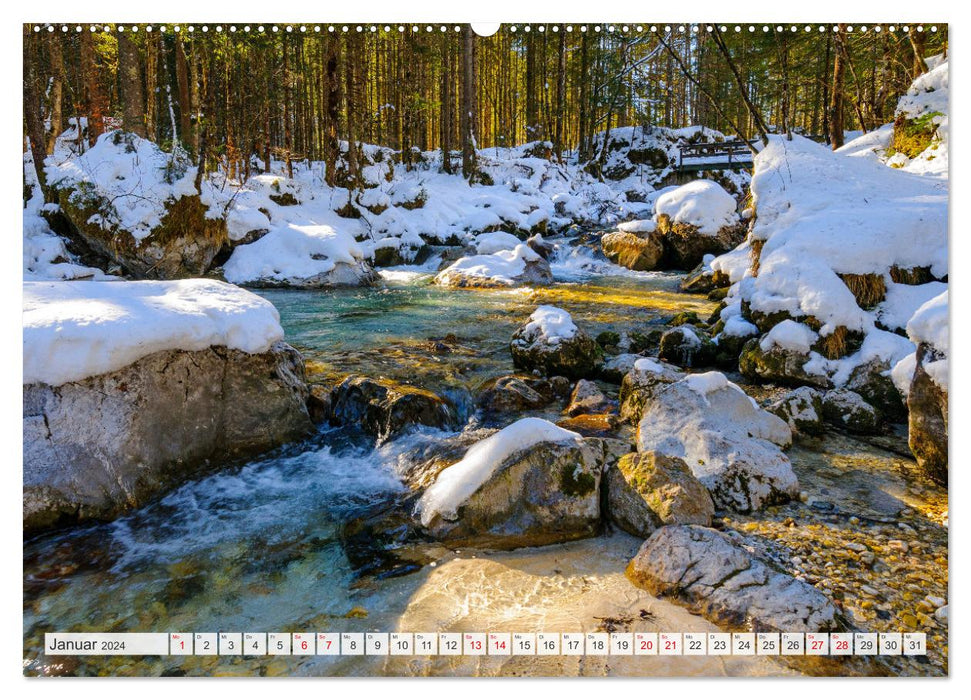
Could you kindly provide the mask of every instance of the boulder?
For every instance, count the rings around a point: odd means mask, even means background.
[[[940,384],[929,374],[926,365],[938,359],[937,354],[929,344],[920,343],[916,353],[916,366],[909,390],[907,403],[909,411],[909,445],[922,471],[931,478],[946,485],[948,479],[948,394],[947,387]]]
[[[739,357],[739,372],[749,380],[760,382],[772,382],[788,386],[799,386],[806,385],[824,389],[829,389],[833,385],[827,376],[807,372],[804,368],[809,359],[809,354],[773,345],[767,349],[763,349],[759,338],[752,338],[745,343]]]
[[[680,290],[688,293],[707,294],[717,289],[727,289],[730,285],[730,280],[727,274],[719,270],[714,270],[707,264],[712,258],[706,258],[701,263],[683,277],[680,283]]]
[[[675,223],[665,214],[657,215],[658,231],[663,238],[665,249],[667,253],[667,267],[682,270],[692,270],[702,263],[706,255],[718,255],[728,252],[737,246],[744,240],[748,227],[743,221],[721,227],[715,235],[703,234],[697,226],[687,223]]]
[[[663,259],[665,250],[662,237],[659,233],[653,232],[640,236],[633,233],[619,231],[604,234],[601,239],[601,248],[607,259],[616,264],[632,270],[641,271],[655,270],[659,268]]]
[[[538,370],[549,376],[560,375],[574,379],[594,376],[602,363],[602,351],[596,342],[575,325],[567,312],[552,306],[540,306],[531,316],[529,321],[515,332],[510,347],[514,366],[528,371]]]
[[[891,367],[889,361],[876,359],[856,367],[843,387],[860,395],[865,401],[876,409],[881,416],[896,421],[902,421],[906,416],[906,407],[903,398],[894,383],[890,371]]]
[[[581,379],[577,383],[571,395],[566,412],[569,416],[574,417],[583,414],[601,414],[613,412],[617,407],[617,403],[606,396],[593,381]]]
[[[801,387],[789,393],[769,406],[768,410],[786,422],[794,434],[813,436],[819,436],[824,432],[823,415],[823,396],[819,391],[810,387]]]
[[[352,375],[345,378],[332,392],[330,418],[332,424],[356,426],[383,442],[417,425],[443,429],[455,427],[457,419],[453,406],[431,391],[385,379],[377,379],[356,375]]]
[[[606,452],[602,441],[590,441],[539,418],[524,418],[472,446],[461,460],[443,470],[418,501],[417,509],[422,525],[430,537],[456,545],[474,545],[504,549],[572,540],[596,534],[600,520],[600,479]]]
[[[683,367],[696,367],[709,365],[714,359],[715,346],[704,332],[690,325],[679,325],[678,327],[665,331],[661,337],[658,353],[658,358],[669,363]]]
[[[545,260],[549,261],[555,254],[556,247],[553,243],[547,242],[539,232],[527,238],[526,244],[536,253]]]
[[[460,258],[442,271],[435,278],[435,283],[442,286],[457,288],[500,288],[527,285],[547,285],[553,283],[552,271],[548,262],[524,243],[511,250],[502,250],[486,255],[477,255]]]
[[[787,574],[774,570],[724,534],[712,529],[695,525],[676,525],[660,528],[646,541],[627,567],[626,574],[633,584],[658,597],[670,598],[725,629],[766,632],[818,632],[838,629],[837,610],[831,601],[816,588]]]
[[[685,375],[674,366],[648,358],[637,358],[631,370],[624,378],[621,384],[620,395],[620,415],[622,420],[633,423],[639,422],[647,402],[659,391],[665,386],[682,379]]]
[[[842,388],[829,391],[822,396],[823,414],[826,421],[855,433],[866,434],[875,434],[880,432],[880,421],[877,411],[858,394],[847,389]]]
[[[555,425],[574,432],[584,437],[599,438],[612,438],[616,436],[621,423],[616,413],[605,413],[603,414],[584,414],[569,418],[558,420]]]
[[[599,378],[605,381],[615,384],[621,384],[625,376],[633,369],[636,362],[642,356],[632,353],[624,353],[607,358],[602,367],[600,373]]]
[[[548,380],[530,375],[508,375],[486,381],[476,399],[476,404],[487,414],[506,414],[543,408],[558,399],[553,384]]]
[[[683,459],[695,475],[708,489],[716,506],[742,512],[754,511],[769,505],[785,502],[798,495],[798,482],[789,460],[781,450],[791,444],[791,431],[783,420],[761,409],[744,391],[717,372],[691,375],[660,388],[647,400],[638,428],[638,452],[652,451]]]
[[[620,528],[634,535],[646,538],[658,528],[664,525],[687,524],[710,525],[714,507],[708,491],[694,476],[683,460],[653,452],[627,454],[605,472],[606,505],[609,518]]]
[[[194,188],[188,159],[164,153],[154,144],[131,133],[115,131],[101,135],[97,143],[83,156],[47,169],[52,190],[71,231],[87,248],[121,266],[129,276],[139,279],[176,279],[202,276],[210,267],[215,257],[230,242],[225,217],[207,217],[209,211]],[[112,168],[97,167],[100,159],[111,159]]]
[[[55,386],[37,383],[23,386],[23,476],[24,530],[34,530],[93,519],[109,519],[142,504],[186,480],[197,477],[226,462],[250,458],[285,443],[308,435],[313,430],[306,405],[309,393],[304,378],[304,362],[298,351],[279,341],[268,352],[252,354],[217,346],[198,351],[169,350],[150,354],[117,371]]]

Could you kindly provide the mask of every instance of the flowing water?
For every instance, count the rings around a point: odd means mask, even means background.
[[[630,630],[713,629],[707,622],[629,585],[622,571],[640,542],[621,534],[574,543],[508,553],[444,552],[440,562],[409,575],[387,580],[355,578],[338,542],[339,525],[363,506],[384,500],[403,489],[394,472],[396,457],[416,439],[407,435],[377,449],[363,437],[338,429],[323,429],[311,440],[286,447],[262,459],[190,483],[119,520],[40,536],[24,543],[24,668],[29,674],[113,675],[444,674],[776,674],[790,671],[766,659],[614,660],[439,658],[435,660],[307,657],[74,657],[53,663],[39,655],[44,631],[364,631],[595,630],[615,620]],[[442,391],[470,390],[487,378],[512,371],[508,340],[537,304],[550,303],[565,308],[588,333],[650,328],[683,309],[708,314],[715,306],[706,300],[678,293],[676,274],[634,274],[594,261],[577,248],[554,263],[558,283],[546,289],[454,291],[432,286],[428,269],[401,268],[384,272],[385,282],[376,288],[332,291],[261,291],[279,310],[288,341],[304,353],[312,380],[330,380],[348,373],[384,376]],[[452,334],[446,351],[435,342]]]

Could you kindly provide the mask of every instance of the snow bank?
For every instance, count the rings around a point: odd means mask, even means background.
[[[758,277],[745,277],[740,284],[741,298],[749,302],[753,310],[768,313],[787,311],[791,317],[813,316],[822,323],[821,334],[827,335],[839,326],[867,332],[873,325],[872,317],[856,304],[855,298],[838,274],[888,274],[892,265],[906,269],[928,266],[936,277],[947,275],[947,184],[888,168],[870,159],[848,158],[796,135],[791,142],[775,136],[757,158],[752,186],[758,217],[752,229],[751,239],[763,241]]]
[[[577,334],[578,330],[569,313],[562,309],[548,305],[541,305],[531,314],[529,322],[523,327],[523,335],[534,340],[540,340],[547,345],[558,345],[561,341],[572,339]]]
[[[50,185],[63,189],[73,188],[72,200],[82,204],[85,199],[92,198],[107,204],[89,220],[107,230],[120,229],[128,232],[137,240],[142,240],[160,225],[171,203],[184,196],[199,194],[193,184],[197,168],[190,166],[188,155],[183,151],[166,153],[150,141],[122,131],[110,131],[99,136],[95,145],[80,155],[61,149],[47,159],[45,171]]]
[[[813,331],[802,323],[787,319],[775,325],[760,341],[760,346],[763,352],[768,352],[774,346],[799,353],[809,353],[813,344],[817,341],[819,336]]]
[[[237,247],[224,267],[224,274],[228,281],[238,284],[272,281],[291,284],[333,272],[338,264],[357,265],[363,260],[363,252],[360,246],[350,234],[325,225],[306,225],[286,224],[275,229],[253,243]]]
[[[96,282],[23,282],[23,384],[43,382],[55,386],[120,369],[152,353],[173,349],[196,351],[213,346],[223,346],[249,353],[263,353],[284,336],[277,311],[268,301],[235,286],[212,280],[189,279],[180,281]]]
[[[432,485],[424,492],[417,505],[422,524],[428,526],[436,515],[452,521],[456,518],[458,507],[477,491],[510,456],[544,442],[562,443],[580,440],[580,435],[538,418],[524,418],[472,446],[462,460],[442,471]]]
[[[667,215],[673,224],[682,223],[695,226],[702,235],[716,235],[721,228],[737,223],[736,204],[735,199],[716,183],[708,180],[696,180],[660,196],[655,203],[656,216]]]

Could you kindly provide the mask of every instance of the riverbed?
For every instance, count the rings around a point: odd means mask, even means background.
[[[715,631],[708,621],[632,586],[622,572],[641,542],[618,531],[575,543],[501,553],[443,550],[438,561],[414,573],[387,579],[357,577],[343,554],[338,535],[340,525],[356,513],[403,490],[393,468],[415,438],[407,435],[379,448],[352,431],[324,427],[312,439],[190,483],[116,521],[36,537],[24,544],[24,666],[29,675],[783,675],[806,671],[769,658],[453,657],[399,659],[300,657],[75,658],[51,663],[38,655],[44,631],[336,631]],[[555,262],[556,284],[544,289],[448,290],[432,285],[429,268],[404,267],[382,271],[383,283],[376,288],[322,291],[260,290],[278,308],[288,341],[305,355],[311,381],[329,382],[350,373],[383,376],[453,396],[468,395],[489,378],[512,372],[508,340],[539,303],[565,308],[588,334],[659,328],[678,311],[696,311],[703,319],[717,307],[705,298],[678,292],[678,274],[633,273],[579,257]],[[895,439],[878,444],[835,433],[791,452],[807,500],[750,517],[727,518],[719,524],[758,538],[778,565],[838,593],[855,625],[899,630],[916,602],[914,592],[883,571],[873,577],[876,596],[858,592],[867,574],[839,555],[841,543],[869,535],[892,573],[907,565],[905,583],[947,596],[947,492],[919,480]],[[921,674],[946,673],[946,627],[929,633],[930,661],[814,669],[809,672]],[[796,565],[785,555],[823,536],[836,548],[817,563],[807,554]],[[921,542],[904,554],[892,549],[899,540]]]

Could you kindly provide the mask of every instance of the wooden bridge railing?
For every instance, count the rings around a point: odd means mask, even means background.
[[[680,147],[678,170],[684,170],[686,165],[685,161],[703,158],[718,159],[699,163],[689,163],[688,165],[695,169],[730,169],[751,164],[752,160],[752,152],[750,146],[754,146],[758,141],[748,142],[736,140],[735,141],[689,144]]]

